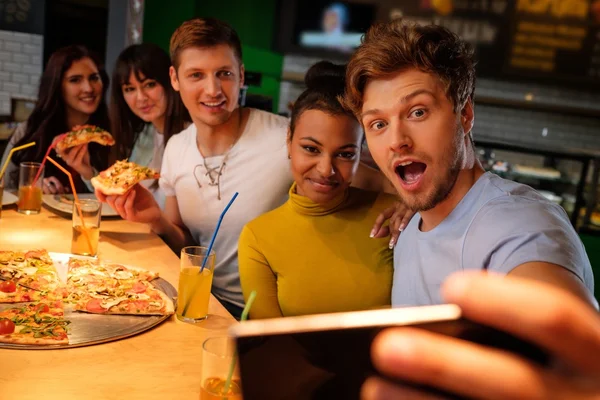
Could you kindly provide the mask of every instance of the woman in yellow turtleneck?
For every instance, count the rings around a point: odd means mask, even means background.
[[[246,299],[254,289],[258,294],[249,315],[252,319],[381,308],[390,304],[393,269],[393,255],[386,239],[368,239],[373,222],[380,213],[394,203],[394,197],[388,194],[371,192],[349,187],[358,165],[363,133],[357,120],[340,105],[338,98],[344,87],[344,67],[322,62],[311,67],[305,79],[307,87],[293,106],[289,135],[288,148],[295,182],[289,192],[290,198],[284,205],[255,219],[245,226],[239,239],[238,254],[242,290]]]

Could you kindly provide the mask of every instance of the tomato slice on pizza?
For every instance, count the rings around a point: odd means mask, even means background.
[[[10,308],[0,311],[0,342],[4,343],[23,344],[52,345],[57,344],[68,344],[67,326],[71,322],[64,318],[64,313],[61,301],[55,302],[32,303],[17,307]]]
[[[44,300],[60,299],[64,296],[64,291],[60,284],[58,275],[53,263],[46,250],[41,249],[26,252],[14,251],[0,251],[0,303],[11,303]]]
[[[77,125],[69,132],[63,135],[56,144],[56,149],[60,151],[73,147],[92,142],[95,142],[105,146],[111,146],[115,144],[115,141],[111,134],[99,127],[92,125]]]
[[[172,300],[163,292],[155,287],[147,281],[133,280],[119,281],[117,285],[112,287],[100,287],[96,285],[90,285],[86,292],[80,294],[74,306],[74,310],[91,313],[104,314],[147,315],[171,315],[174,311],[174,305]]]
[[[118,161],[106,170],[99,173],[96,177],[92,178],[91,182],[94,187],[106,195],[121,195],[126,193],[136,184],[143,180],[150,179],[157,179],[161,176],[157,171],[126,160]]]

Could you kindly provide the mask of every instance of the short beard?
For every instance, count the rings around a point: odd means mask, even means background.
[[[417,199],[411,204],[401,197],[400,200],[407,208],[415,212],[429,211],[445,200],[448,197],[455,185],[463,164],[464,155],[459,151],[464,135],[462,126],[458,125],[457,128],[455,141],[452,146],[445,154],[452,153],[452,159],[446,158],[442,159],[442,165],[448,165],[448,170],[444,177],[439,180],[439,184],[432,193],[420,201]],[[436,181],[433,185],[436,186]]]
[[[421,203],[413,204],[411,210],[417,212],[428,211],[432,209],[447,198],[454,187],[459,175],[461,168],[455,165],[454,165],[449,169],[448,173],[444,179],[444,183],[437,188],[432,194],[425,199]]]

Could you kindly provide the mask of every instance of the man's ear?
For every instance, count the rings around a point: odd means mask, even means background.
[[[461,125],[465,134],[466,135],[470,133],[473,127],[474,123],[474,108],[472,99],[468,99],[461,111],[460,120]]]
[[[169,69],[169,74],[172,86],[175,91],[179,91],[179,84],[177,74],[177,72],[173,66],[172,65]]]

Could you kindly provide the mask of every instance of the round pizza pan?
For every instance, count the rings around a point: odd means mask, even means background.
[[[153,328],[171,317],[171,315],[158,316],[132,315],[106,315],[72,311],[65,304],[65,318],[71,322],[68,327],[69,344],[61,345],[40,345],[18,344],[0,343],[0,348],[10,349],[37,350],[65,349],[100,344],[118,340],[136,335],[149,330]],[[176,289],[168,282],[160,277],[150,282],[161,291],[163,291],[173,302],[177,295]],[[72,255],[60,253],[49,253],[57,266],[60,277],[66,277],[66,270],[60,267],[66,265],[65,261]],[[8,304],[0,304],[0,309],[17,307],[23,303]]]

